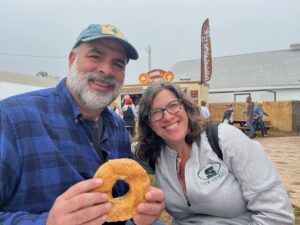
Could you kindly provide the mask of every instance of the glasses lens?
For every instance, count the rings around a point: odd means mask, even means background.
[[[181,104],[179,100],[175,100],[177,101],[173,101],[169,103],[166,107],[166,109],[169,113],[173,114],[177,113],[180,109],[181,108]]]
[[[150,112],[150,116],[152,121],[156,121],[160,120],[163,116],[163,112],[162,109],[157,109],[159,110],[155,110]]]
[[[180,100],[176,100],[169,102],[165,108],[157,109],[150,111],[150,117],[153,122],[154,120],[154,122],[162,119],[164,115],[164,113],[165,109],[168,113],[173,114],[178,113],[181,108],[181,100],[179,99]]]

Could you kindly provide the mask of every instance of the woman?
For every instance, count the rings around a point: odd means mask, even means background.
[[[157,185],[165,191],[166,199],[166,210],[173,218],[172,225],[185,224],[225,224],[236,225],[247,224],[282,225],[293,224],[294,216],[287,194],[272,164],[259,143],[251,140],[235,127],[222,123],[218,126],[219,143],[223,156],[223,160],[219,159],[210,146],[205,131],[208,125],[201,116],[197,106],[192,99],[182,92],[181,88],[171,83],[158,83],[149,86],[141,98],[138,121],[138,136],[137,155],[140,159],[155,162],[155,172]]]

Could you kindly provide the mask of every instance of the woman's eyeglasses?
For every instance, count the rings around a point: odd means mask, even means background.
[[[163,119],[164,115],[164,111],[166,111],[171,114],[173,115],[179,112],[181,108],[181,99],[180,99],[169,102],[166,106],[167,107],[161,108],[157,108],[150,111],[150,118],[152,122],[155,122],[160,120]]]

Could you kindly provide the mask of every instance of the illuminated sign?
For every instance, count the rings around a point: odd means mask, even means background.
[[[143,73],[139,75],[139,82],[144,84],[156,82],[163,81],[170,81],[174,80],[174,76],[173,72],[161,70],[162,69],[155,69],[153,70],[152,70],[147,73]]]

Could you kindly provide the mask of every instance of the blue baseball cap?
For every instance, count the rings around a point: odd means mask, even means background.
[[[120,29],[112,25],[107,24],[105,25],[96,24],[92,24],[87,27],[87,28],[83,30],[77,38],[75,44],[73,48],[79,46],[81,42],[87,42],[92,41],[98,39],[112,39],[118,41],[124,47],[127,54],[128,59],[136,60],[139,56],[137,50],[129,43],[127,39],[124,35],[120,30]]]

